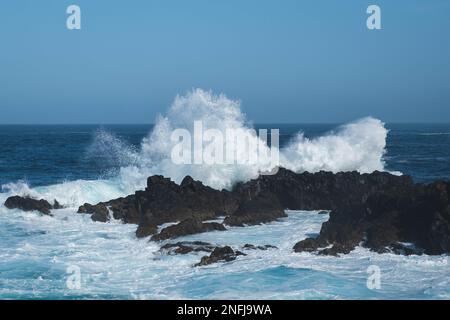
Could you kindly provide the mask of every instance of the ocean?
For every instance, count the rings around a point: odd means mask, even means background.
[[[162,255],[158,244],[134,237],[135,225],[126,225],[116,221],[106,223],[92,222],[89,216],[76,214],[77,207],[84,202],[94,203],[129,194],[144,187],[146,177],[151,174],[164,174],[179,182],[186,173],[216,188],[228,187],[237,181],[251,178],[253,170],[224,170],[208,167],[179,169],[168,165],[162,157],[167,151],[162,121],[154,125],[0,125],[0,299],[305,299],[450,299],[450,270],[447,256],[405,256],[373,253],[361,247],[339,258],[292,252],[292,247],[298,241],[319,232],[321,225],[329,217],[312,212],[287,211],[288,217],[268,224],[243,228],[232,227],[225,232],[213,232],[184,237],[176,240],[199,240],[238,247],[246,243],[276,245],[278,249],[251,252],[235,261],[198,268],[192,267],[203,254],[197,253],[180,256]],[[282,163],[296,171],[340,170],[358,170],[362,172],[381,170],[411,175],[416,182],[425,183],[440,179],[450,179],[450,124],[385,124],[370,118],[342,126],[335,124],[257,124],[256,128],[280,128],[280,145],[282,151]],[[7,197],[14,194],[29,195],[63,203],[67,208],[53,211],[54,217],[7,209],[2,205]],[[374,265],[380,268],[380,288],[368,288],[368,267]],[[74,269],[79,270],[81,285],[73,289],[66,283]],[[182,122],[170,120],[173,126]]]

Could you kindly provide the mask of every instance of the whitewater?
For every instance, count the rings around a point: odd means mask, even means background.
[[[160,244],[150,242],[146,239],[136,239],[134,233],[136,226],[113,221],[106,223],[93,222],[88,215],[76,214],[78,206],[86,202],[95,203],[120,197],[144,188],[148,176],[159,173],[179,183],[187,174],[216,189],[230,188],[236,183],[258,177],[260,172],[270,170],[267,166],[231,165],[175,165],[169,156],[174,144],[169,137],[177,127],[192,131],[194,121],[202,121],[204,127],[224,132],[228,128],[240,130],[259,140],[252,130],[253,126],[242,111],[240,102],[196,88],[183,96],[177,96],[166,114],[158,117],[152,130],[142,141],[139,148],[133,147],[110,132],[103,130],[98,131],[87,153],[100,154],[116,168],[115,173],[107,178],[92,180],[75,180],[47,186],[31,187],[24,181],[13,181],[3,185],[0,200],[1,204],[11,195],[31,196],[61,203],[66,208],[52,211],[53,217],[7,209],[0,205],[0,298],[79,298],[172,299],[178,298],[201,299],[219,298],[228,299],[250,298],[259,299],[339,299],[450,298],[450,272],[447,263],[447,256],[400,256],[374,253],[362,248],[340,258],[320,256],[307,253],[293,253],[292,248],[297,241],[319,232],[321,224],[329,217],[312,212],[288,211],[288,217],[269,224],[242,228],[230,228],[225,232],[214,232],[184,237],[176,240],[200,240],[219,245],[231,245],[238,248],[246,243],[258,245],[270,244],[279,247],[275,250],[253,251],[231,263],[223,263],[201,268],[192,267],[203,254],[197,253],[180,256],[170,256],[159,253]],[[369,117],[339,127],[324,135],[310,139],[300,132],[285,146],[280,149],[280,166],[299,172],[316,172],[322,170],[335,172],[356,170],[362,173],[385,170],[384,156],[388,131],[380,120]],[[368,276],[367,267],[377,265],[381,271],[381,289],[371,290],[366,285]],[[67,288],[68,268],[75,265],[81,270],[82,288],[75,290]]]
[[[102,160],[114,164],[118,169],[116,175],[105,180],[84,181],[68,181],[64,183],[43,188],[30,189],[26,182],[21,181],[4,184],[2,190],[11,194],[27,195],[52,201],[55,199],[67,206],[78,206],[86,202],[98,202],[130,194],[145,187],[147,177],[157,174],[168,177],[179,184],[187,174],[207,185],[217,189],[229,189],[236,183],[256,178],[260,173],[275,169],[266,165],[271,161],[261,161],[262,165],[231,164],[215,165],[190,165],[176,164],[172,161],[171,152],[177,142],[170,141],[173,130],[182,128],[194,132],[194,121],[201,121],[205,130],[214,129],[225,135],[227,129],[235,129],[244,136],[259,140],[250,122],[242,111],[240,101],[231,100],[224,95],[215,95],[209,91],[195,89],[182,96],[177,96],[165,116],[160,115],[156,120],[153,129],[142,141],[138,150],[110,132],[99,130],[88,152],[102,155]],[[388,131],[380,120],[368,117],[339,127],[325,135],[314,139],[308,139],[300,131],[289,144],[280,150],[280,166],[298,172],[316,172],[321,170],[334,172],[355,170],[364,173],[384,170],[384,156]],[[243,146],[237,153],[237,157],[249,151]],[[269,154],[269,146],[263,141],[257,142],[267,149],[265,153]],[[207,148],[210,143],[204,142],[202,148]]]

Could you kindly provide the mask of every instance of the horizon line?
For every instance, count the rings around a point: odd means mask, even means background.
[[[79,126],[88,126],[117,125],[124,125],[122,126],[130,125],[132,126],[155,125],[155,123],[116,123],[112,122],[110,123],[0,123],[0,126],[68,126],[72,125]],[[274,124],[287,125],[312,124],[313,125],[318,124],[331,124],[329,125],[338,124],[342,124],[354,122],[350,120],[351,121],[339,122],[312,122],[307,121],[303,122],[251,122],[248,124],[259,125],[263,125],[267,124],[274,125]],[[450,124],[450,121],[445,122],[432,121],[416,122],[382,121],[383,123],[388,124]]]

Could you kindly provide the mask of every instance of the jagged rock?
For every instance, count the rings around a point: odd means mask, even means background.
[[[224,223],[231,226],[239,226],[260,224],[273,221],[279,218],[285,217],[287,216],[282,206],[276,197],[270,193],[261,193],[250,199],[243,201],[233,214],[225,218]]]
[[[39,200],[34,199],[30,197],[12,196],[7,199],[4,204],[6,208],[11,209],[19,209],[25,211],[38,211],[46,215],[51,215],[50,210],[54,208],[49,202],[43,199]]]
[[[421,249],[417,248],[413,245],[401,243],[397,243],[392,245],[391,245],[384,250],[383,251],[379,251],[379,253],[387,253],[387,252],[404,255],[421,255],[425,252]]]
[[[275,246],[271,245],[258,245],[258,246],[251,244],[245,244],[242,248],[245,250],[262,250],[275,249],[279,249]]]
[[[161,247],[160,251],[165,252],[169,254],[187,254],[193,252],[201,252],[199,251],[207,252],[211,252],[214,250],[215,246],[209,243],[200,241],[181,241],[183,242],[171,243],[166,244]]]
[[[143,225],[138,225],[138,227],[136,231],[136,234],[137,238],[143,238],[148,236],[153,235],[157,233],[157,226],[149,224],[141,224]]]
[[[115,199],[107,202],[105,204],[109,209],[112,213],[112,216],[117,220],[122,220],[124,223],[137,224],[141,221],[141,215],[138,206],[136,202],[136,195],[129,195],[129,196],[122,198]]]
[[[450,182],[438,182],[428,185],[409,185],[402,189],[385,191],[381,190],[370,196],[362,203],[346,206],[333,210],[328,221],[323,224],[319,236],[301,241],[294,246],[294,251],[314,251],[329,244],[334,246],[330,249],[321,250],[321,254],[347,253],[360,244],[372,250],[380,253],[389,252],[407,254],[418,254],[424,252],[428,254],[441,254],[450,252],[450,205],[449,201],[450,189]],[[411,243],[415,245],[414,249],[402,245],[402,243]]]
[[[52,205],[53,209],[62,209],[65,207],[63,206],[55,199],[54,202],[53,207]]]
[[[339,254],[347,254],[354,250],[355,247],[353,246],[347,246],[339,244],[334,244],[334,245],[328,248],[324,248],[324,249],[318,251],[318,254],[323,255],[339,256]]]
[[[186,176],[179,186],[169,179],[159,176],[153,176],[148,179],[146,191],[141,191],[136,193],[137,202],[141,213],[142,221],[150,221],[159,224],[178,221],[190,218],[196,218],[202,220],[214,219],[219,216],[223,216],[234,211],[237,206],[232,194],[227,191],[220,191],[204,186],[201,182],[193,180],[190,176]]]
[[[245,254],[239,251],[234,251],[231,247],[227,246],[223,247],[216,247],[210,255],[202,257],[200,262],[194,266],[203,266],[215,263],[225,261],[223,262],[227,262],[235,260],[237,256],[241,255],[245,255]]]
[[[211,189],[187,176],[179,186],[169,179],[159,176],[148,177],[146,189],[124,198],[116,199],[93,206],[86,204],[80,208],[80,212],[92,213],[92,218],[101,221],[108,221],[110,211],[114,217],[128,223],[140,224],[135,234],[139,237],[153,235],[153,239],[165,239],[186,234],[190,234],[224,228],[215,224],[202,224],[206,220],[215,219],[220,216],[226,216],[224,223],[229,225],[238,226],[270,222],[285,216],[284,209],[299,210],[330,210],[329,220],[323,224],[318,237],[304,240],[295,245],[294,251],[316,251],[322,254],[339,254],[348,252],[360,244],[378,252],[411,252],[410,249],[402,247],[399,243],[413,243],[416,247],[415,252],[424,252],[430,254],[450,253],[450,229],[449,182],[439,182],[429,185],[414,184],[409,176],[397,176],[383,172],[374,172],[370,174],[360,174],[356,172],[342,172],[334,174],[329,172],[305,173],[298,174],[280,167],[276,174],[261,176],[245,183],[238,183],[231,191]],[[193,218],[192,222],[166,228],[159,236],[155,234],[157,226],[170,222],[182,221]]]
[[[104,203],[100,203],[96,205],[91,205],[87,203],[79,207],[78,212],[78,213],[82,213],[91,214],[91,219],[94,221],[102,222],[106,222],[110,220],[110,218],[109,211],[107,207]]]
[[[123,198],[114,199],[107,202],[101,202],[95,205],[86,203],[78,208],[78,213],[92,214],[91,219],[94,221],[106,222],[110,220],[110,211],[114,219],[121,220],[125,223],[132,223],[137,224],[140,220],[140,216],[137,210],[134,199],[134,195],[130,195],[130,196]]]
[[[119,219],[126,223],[132,223],[139,224],[139,235],[148,235],[148,232],[141,233],[142,230],[149,230],[156,226],[164,223],[180,221],[189,218],[196,218],[202,220],[214,219],[220,216],[228,215],[235,211],[238,205],[238,201],[231,192],[225,190],[219,191],[203,185],[201,182],[193,180],[190,176],[186,176],[179,186],[169,179],[161,176],[153,176],[148,178],[146,189],[135,193],[124,198],[120,198],[97,204],[96,206],[105,207],[110,209],[115,219]],[[81,213],[93,213],[93,205],[85,204],[77,210]]]
[[[170,239],[182,236],[200,233],[214,231],[225,231],[226,229],[222,224],[214,222],[207,223],[203,223],[200,219],[191,218],[184,220],[175,225],[172,225],[161,230],[159,234],[152,236],[151,240],[156,241]]]
[[[274,195],[279,201],[283,209],[300,210],[331,210],[352,204],[364,203],[369,196],[381,190],[390,190],[394,192],[413,185],[412,179],[408,176],[397,176],[384,172],[380,172],[376,171],[370,174],[361,174],[357,172],[344,172],[334,173],[321,171],[316,173],[310,173],[306,172],[298,174],[283,168],[279,168],[277,175],[265,175],[245,183],[241,183],[237,184],[233,191],[236,195],[246,199],[253,198],[262,193],[269,193]]]
[[[307,238],[295,244],[294,248],[293,248],[295,252],[312,252],[317,250],[322,247],[326,247],[328,245],[325,241],[321,243],[317,239],[313,238]]]

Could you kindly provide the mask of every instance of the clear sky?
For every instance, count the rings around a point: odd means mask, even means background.
[[[231,98],[240,99],[248,118],[258,122],[343,122],[370,115],[388,122],[450,122],[450,0],[348,0],[266,0],[127,0],[39,0],[0,1],[0,124],[25,123],[152,123],[158,113],[164,112],[176,95],[197,87],[224,93]],[[371,31],[366,28],[366,10],[369,4],[378,4],[382,11],[382,30]],[[66,7],[74,3],[81,7],[82,30],[66,29]]]

